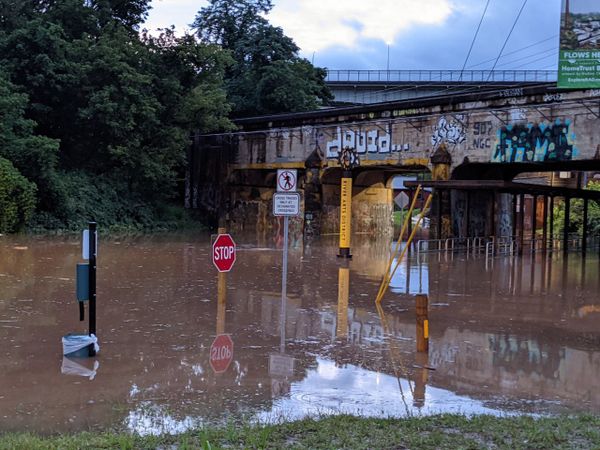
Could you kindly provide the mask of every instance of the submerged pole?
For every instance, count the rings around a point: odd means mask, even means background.
[[[96,335],[96,282],[97,260],[97,250],[96,246],[97,234],[97,223],[92,221],[93,222],[89,222],[89,300],[90,304],[89,317],[89,336]],[[89,347],[89,356],[95,356],[96,352],[93,343]]]
[[[588,223],[588,200],[586,197],[584,200],[583,220],[583,224],[582,247],[582,255],[584,256],[586,255],[587,247]]]
[[[543,243],[542,246],[542,250],[545,255],[547,248],[548,226],[548,197],[544,194],[543,201],[544,199],[543,208],[543,218],[542,239]]]
[[[566,255],[568,252],[568,240],[570,224],[570,197],[565,196],[564,200],[565,204],[564,226],[563,231],[563,253]]]
[[[418,294],[416,297],[416,314],[417,348],[417,352],[428,352],[429,332],[428,309],[428,296],[424,294]]]

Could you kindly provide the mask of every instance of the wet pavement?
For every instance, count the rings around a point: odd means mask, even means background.
[[[281,302],[281,242],[234,236],[239,246],[235,267],[222,279],[219,291],[217,272],[211,261],[211,237],[205,234],[100,240],[98,260],[98,333],[101,349],[96,358],[80,359],[62,358],[61,337],[70,332],[86,332],[87,322],[79,322],[74,277],[76,263],[82,259],[79,239],[1,236],[0,245],[0,431],[34,431],[43,433],[115,428],[143,433],[180,432],[203,423],[237,419],[269,421],[288,420],[309,415],[344,413],[381,417],[453,412],[502,414],[506,413],[600,412],[600,275],[597,251],[584,259],[573,253],[564,264],[561,256],[527,255],[521,258],[500,257],[493,260],[456,254],[414,254],[397,272],[383,302],[383,318],[373,304],[392,247],[389,242],[356,237],[348,267],[337,258],[336,238],[325,237],[306,244],[294,239],[289,254],[287,302]],[[429,295],[429,353],[416,352],[415,296],[418,292]],[[230,363],[211,367],[211,345],[217,333],[230,334],[234,348]]]

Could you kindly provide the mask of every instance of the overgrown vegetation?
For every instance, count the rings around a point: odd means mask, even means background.
[[[583,234],[584,201],[580,199],[572,199],[570,203],[569,226],[568,233],[573,235],[582,236]],[[600,205],[594,201],[588,201],[588,236],[600,236]],[[561,201],[554,206],[554,239],[562,239],[565,222],[565,203]],[[585,189],[600,191],[600,182],[590,181]]]
[[[573,416],[534,418],[526,416],[512,417],[474,416],[470,418],[458,415],[439,415],[439,416],[402,419],[367,419],[348,416],[337,416],[315,420],[311,419],[268,426],[232,425],[221,427],[208,427],[174,436],[153,436],[141,437],[136,435],[105,433],[87,433],[47,437],[40,437],[29,434],[6,434],[0,437],[0,449],[97,449],[101,448],[138,449],[144,448],[213,449],[227,448],[278,449],[336,449],[341,448],[364,449],[396,449],[403,448],[426,449],[554,449],[591,449],[600,447],[600,418],[589,416]]]
[[[252,114],[266,111],[279,112],[312,107],[319,103],[318,96],[326,97],[320,72],[297,57],[297,46],[278,29],[271,26],[259,14],[270,7],[270,2],[257,1],[229,2],[237,8],[220,8],[228,2],[213,0],[197,17],[210,17],[210,23],[198,18],[196,22],[196,35],[177,35],[172,28],[151,34],[140,30],[149,10],[149,0],[0,0],[0,157],[11,162],[10,179],[20,174],[37,188],[18,201],[19,220],[3,219],[1,232],[18,230],[27,220],[30,227],[40,229],[76,229],[92,217],[106,226],[154,228],[166,220],[170,222],[183,214],[174,210],[173,205],[181,205],[181,182],[184,173],[186,149],[191,131],[215,132],[233,129],[230,111]],[[212,25],[238,20],[240,11],[251,25],[244,32],[244,55],[264,55],[245,65],[240,62],[240,49],[214,37]],[[274,36],[286,47],[266,56]],[[242,77],[251,80],[238,91],[233,88]],[[0,180],[8,179],[8,166],[3,165]],[[32,192],[35,196],[35,214],[30,212]],[[4,184],[0,188],[6,191],[15,188]],[[309,83],[314,75],[318,89]],[[263,40],[255,38],[261,33],[268,33]],[[0,210],[2,217],[14,212]]]
[[[226,70],[226,87],[233,106],[233,115],[238,116],[254,116],[281,112],[302,111],[314,109],[328,102],[332,97],[324,82],[326,73],[324,69],[316,68],[307,60],[299,57],[299,49],[292,39],[285,35],[282,29],[271,25],[264,16],[273,8],[272,0],[210,0],[208,6],[201,9],[192,25],[202,43],[216,44],[229,51],[235,61]]]

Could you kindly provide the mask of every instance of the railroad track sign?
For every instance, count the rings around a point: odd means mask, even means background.
[[[300,211],[300,194],[295,192],[289,193],[280,193],[282,192],[273,194],[273,216],[283,216],[287,217],[292,216],[298,216]]]
[[[215,266],[219,272],[229,272],[233,266],[236,260],[236,245],[232,238],[229,234],[219,234],[213,245],[212,259]]]
[[[229,334],[221,334],[216,336],[210,348],[210,365],[214,372],[218,374],[226,371],[231,363],[233,358],[233,342]]]

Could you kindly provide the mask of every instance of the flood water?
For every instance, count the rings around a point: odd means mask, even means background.
[[[235,267],[223,280],[219,305],[217,272],[211,261],[210,234],[153,236],[120,240],[100,238],[98,260],[98,333],[101,349],[97,357],[84,359],[62,358],[62,335],[87,331],[87,321],[79,322],[74,276],[76,263],[82,261],[79,239],[0,236],[0,431],[62,432],[113,428],[142,433],[179,432],[205,423],[239,419],[267,421],[289,420],[309,415],[345,413],[383,417],[453,412],[503,414],[512,412],[543,414],[583,411],[600,412],[600,271],[597,251],[584,259],[573,253],[564,264],[561,254],[544,260],[542,256],[500,257],[486,263],[485,258],[454,254],[414,254],[396,273],[383,303],[383,318],[373,303],[391,251],[391,243],[356,237],[348,267],[336,257],[337,243],[334,237],[291,243],[286,301],[281,300],[281,243],[234,236],[239,247]],[[416,293],[429,295],[429,353],[416,353]],[[215,373],[210,363],[210,347],[217,333],[228,333],[234,343],[232,361],[223,373]]]

